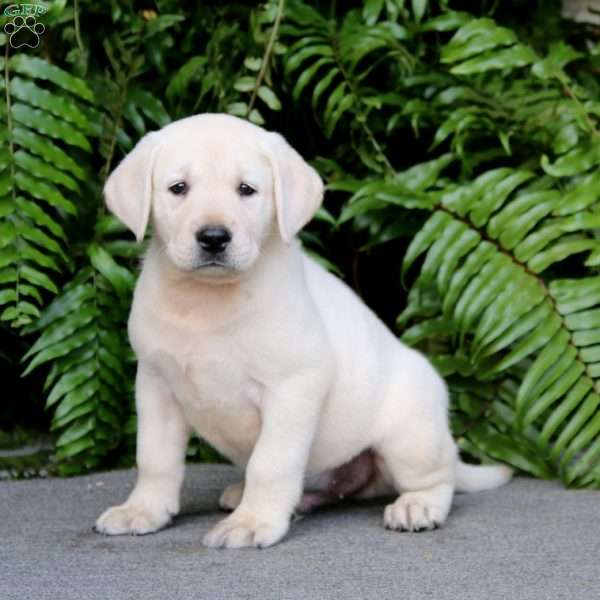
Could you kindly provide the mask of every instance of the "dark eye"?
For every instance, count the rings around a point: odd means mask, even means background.
[[[248,196],[252,195],[256,193],[256,189],[245,183],[241,183],[238,188],[238,193],[242,196]]]
[[[182,181],[181,182],[177,182],[167,188],[175,195],[182,195],[186,193],[188,189],[188,187],[186,183]]]

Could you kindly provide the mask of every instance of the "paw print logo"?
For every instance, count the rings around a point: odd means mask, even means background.
[[[27,46],[31,48],[37,48],[40,41],[40,36],[45,32],[45,26],[37,21],[34,16],[30,15],[26,17],[18,16],[4,25],[4,31],[9,37],[9,44],[15,49],[23,46]]]

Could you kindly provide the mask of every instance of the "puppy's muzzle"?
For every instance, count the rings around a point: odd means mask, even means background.
[[[225,251],[232,238],[231,233],[228,229],[222,226],[210,226],[208,227],[204,227],[198,230],[195,235],[196,239],[202,250],[211,255],[219,254]]]

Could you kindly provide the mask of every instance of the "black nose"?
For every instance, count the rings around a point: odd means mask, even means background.
[[[231,240],[231,234],[227,228],[219,226],[208,226],[197,231],[195,236],[202,249],[209,253],[214,254],[224,251]]]

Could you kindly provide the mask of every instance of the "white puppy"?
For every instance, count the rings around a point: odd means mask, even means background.
[[[137,484],[126,503],[109,509],[96,522],[97,530],[106,534],[147,533],[163,528],[178,511],[187,442],[192,429],[234,463],[245,468],[245,481],[224,490],[221,506],[235,510],[203,538],[208,547],[270,546],[286,535],[294,509],[305,510],[344,496],[370,497],[398,492],[400,496],[384,510],[384,524],[388,528],[413,531],[433,528],[446,520],[455,489],[470,491],[493,488],[508,481],[512,471],[503,466],[477,467],[461,464],[447,424],[447,393],[442,379],[423,356],[399,342],[347,286],[303,254],[295,235],[310,220],[322,201],[323,185],[318,175],[280,136],[229,115],[205,114],[184,119],[145,136],[109,177],[104,191],[109,209],[142,240],[151,213],[155,230],[135,292],[129,324],[130,339],[138,359],[136,398],[138,415]]]

